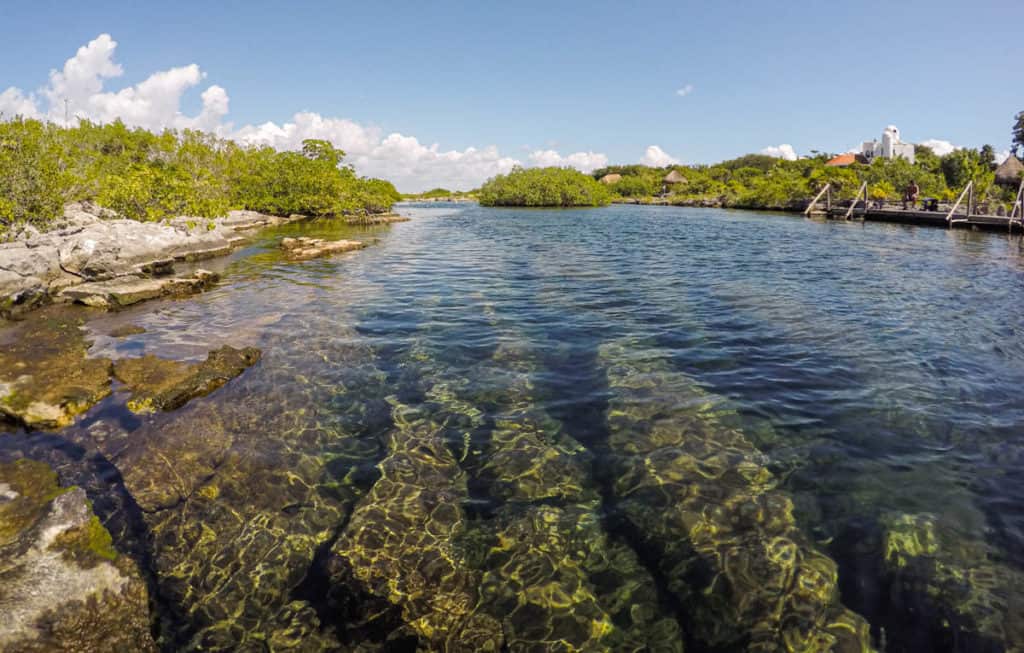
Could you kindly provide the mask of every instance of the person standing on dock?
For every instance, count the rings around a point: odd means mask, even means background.
[[[908,186],[905,192],[904,204],[903,207],[905,211],[908,207],[908,201],[911,209],[915,208],[919,196],[920,190],[918,186],[913,179]]]

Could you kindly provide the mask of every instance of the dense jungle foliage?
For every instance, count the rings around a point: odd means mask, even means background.
[[[978,150],[958,149],[940,158],[927,147],[917,146],[915,150],[916,163],[912,164],[904,159],[889,160],[877,158],[869,164],[857,163],[844,167],[827,166],[830,155],[821,154],[811,158],[789,161],[758,154],[752,154],[714,165],[676,166],[653,168],[641,165],[609,166],[592,172],[596,180],[613,173],[621,175],[621,179],[606,186],[618,197],[644,199],[664,195],[671,204],[706,203],[730,207],[790,209],[800,207],[827,183],[832,182],[833,198],[851,199],[864,181],[868,182],[869,195],[872,200],[901,201],[912,180],[918,184],[921,198],[932,197],[946,201],[953,200],[969,181],[974,180],[977,200],[993,204],[1010,204],[1016,189],[995,185],[992,147],[987,146]],[[667,185],[662,180],[672,170],[676,170],[685,178],[685,182]]]
[[[14,224],[27,223],[42,227],[61,214],[66,202],[90,199],[131,219],[154,220],[180,215],[215,217],[237,207],[281,216],[296,213],[317,216],[384,212],[401,198],[390,182],[358,177],[350,166],[342,165],[344,153],[326,141],[306,140],[301,151],[278,151],[268,147],[245,146],[198,131],[168,131],[158,134],[141,129],[130,129],[120,122],[101,125],[82,120],[76,127],[64,127],[35,120],[17,119],[0,123],[0,233]]]
[[[553,167],[527,169],[516,167],[507,174],[494,176],[478,190],[479,204],[486,206],[568,207],[579,206],[606,206],[614,197],[605,185],[586,175],[573,169]]]

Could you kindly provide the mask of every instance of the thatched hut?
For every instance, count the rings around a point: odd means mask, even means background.
[[[687,179],[676,170],[671,170],[663,179],[663,183],[669,186],[677,184],[686,183]]]
[[[600,182],[607,185],[611,185],[616,183],[620,181],[623,175],[616,173],[609,173],[600,178],[599,181]]]
[[[995,179],[996,183],[1017,188],[1024,174],[1024,164],[1015,155],[1011,154],[995,171]]]

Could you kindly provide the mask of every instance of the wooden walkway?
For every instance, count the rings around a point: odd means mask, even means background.
[[[1021,224],[1021,219],[1001,216],[959,213],[953,214],[951,219],[947,222],[947,213],[940,211],[925,211],[917,209],[885,208],[855,208],[848,218],[868,221],[889,222],[944,227],[964,227],[988,230],[1010,231],[1011,229],[1024,231]],[[847,217],[848,207],[834,207],[829,210],[814,210],[809,214],[833,218],[843,219]]]
[[[884,201],[870,200],[867,182],[862,183],[854,199],[839,203],[833,203],[831,183],[825,185],[808,204],[804,212],[808,216],[816,215],[832,218],[851,219],[937,226],[948,228],[965,227],[977,230],[987,230],[1013,232],[1016,226],[1024,234],[1024,180],[1022,180],[1009,216],[1003,216],[978,213],[974,194],[973,181],[969,182],[952,206],[939,204],[932,206],[933,210],[926,210],[915,208],[904,208],[900,205],[889,205]],[[819,206],[824,197],[824,207]]]

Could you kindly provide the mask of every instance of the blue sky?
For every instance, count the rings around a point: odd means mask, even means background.
[[[118,44],[110,56],[124,71],[102,79],[105,94],[132,87],[158,72],[197,63],[204,77],[175,90],[180,114],[196,117],[203,108],[202,91],[218,85],[230,109],[213,117],[224,134],[271,121],[284,131],[249,131],[249,137],[287,148],[301,135],[332,134],[352,151],[358,169],[395,178],[405,188],[465,184],[515,162],[570,162],[585,168],[601,162],[635,163],[652,144],[683,163],[707,163],[786,143],[802,154],[811,150],[844,151],[895,123],[908,141],[943,140],[956,145],[1008,147],[1012,114],[1024,108],[1024,2],[707,2],[384,3],[270,3],[264,2],[86,3],[6,2],[0,7],[0,91],[13,86],[45,115],[48,74],[102,33]],[[79,113],[108,118],[116,103],[102,101],[103,115],[82,95]],[[297,122],[297,111],[345,123]],[[166,126],[141,114],[135,121],[144,126]],[[384,142],[394,132],[405,138]]]

